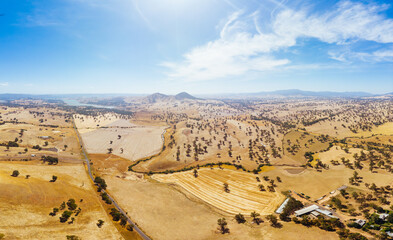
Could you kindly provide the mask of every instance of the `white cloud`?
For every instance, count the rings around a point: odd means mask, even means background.
[[[9,83],[7,82],[2,82],[1,84],[0,82],[0,87],[5,87],[9,86]]]
[[[180,63],[172,63],[168,62],[161,64],[169,68],[174,71],[168,75],[172,78],[182,78],[187,81],[193,81],[214,79],[243,74],[249,71],[260,71],[269,70],[279,66],[290,63],[288,59],[276,59],[267,53],[278,49],[283,45],[288,46],[293,45],[294,41],[283,38],[279,38],[275,35],[271,34],[258,34],[254,35],[248,32],[242,31],[245,28],[247,28],[246,22],[239,20],[240,12],[236,12],[228,18],[228,20],[220,32],[220,39],[207,43],[206,45],[195,48],[188,53],[184,55],[184,61]]]
[[[232,14],[227,20],[221,30],[219,39],[209,42],[202,46],[196,47],[185,54],[182,62],[166,62],[161,64],[169,69],[168,77],[188,81],[201,81],[242,75],[250,71],[265,71],[288,65],[291,61],[286,58],[280,58],[273,56],[278,51],[295,46],[300,38],[315,38],[323,42],[336,45],[350,44],[359,40],[366,40],[381,43],[393,43],[393,20],[379,13],[387,9],[388,5],[368,5],[346,1],[342,1],[336,5],[334,9],[321,14],[310,14],[306,9],[296,10],[284,8],[274,16],[269,26],[273,30],[264,33],[259,29],[257,21],[257,12],[247,15],[239,11]],[[373,58],[382,60],[390,59],[391,51],[373,53]],[[328,52],[331,58],[341,61],[346,61],[348,53],[336,53]]]
[[[342,62],[350,63],[355,61],[359,59],[362,61],[367,62],[393,62],[393,48],[389,48],[391,49],[384,49],[371,52],[354,52],[350,51],[334,52],[329,52],[329,56],[333,59]]]

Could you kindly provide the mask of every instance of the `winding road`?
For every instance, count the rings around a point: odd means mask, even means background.
[[[102,188],[102,192],[107,193],[107,194],[109,198],[112,202],[118,211],[122,213],[127,219],[127,221],[144,240],[151,240],[151,238],[146,235],[130,218],[126,213],[111,196],[108,192],[103,189]],[[91,171],[91,167],[89,159],[87,156],[82,139],[76,127],[74,120],[72,120],[73,122],[73,126],[76,132],[77,137],[79,141],[82,150],[83,156],[84,154],[86,164],[88,169],[88,173],[92,181],[94,182],[94,178]]]

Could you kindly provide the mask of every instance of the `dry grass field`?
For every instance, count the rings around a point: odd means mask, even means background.
[[[268,223],[263,223],[259,225],[251,224],[251,219],[247,213],[247,224],[238,224],[234,219],[232,214],[221,211],[184,190],[172,184],[166,184],[148,180],[145,180],[127,175],[127,178],[122,178],[110,176],[106,176],[109,191],[114,195],[116,199],[138,225],[154,239],[167,240],[180,240],[185,239],[196,240],[221,239],[230,240],[237,239],[241,240],[258,239],[270,240],[279,239],[337,239],[337,234],[323,231],[317,228],[308,228],[290,223],[284,223],[283,228],[279,229],[272,228]],[[230,234],[222,235],[217,229],[217,219],[223,217],[227,218]]]
[[[4,233],[7,239],[66,239],[66,235],[75,235],[85,239],[123,239],[107,215],[102,207],[82,165],[66,165],[60,164],[56,166],[48,166],[37,162],[21,163],[12,163],[0,162],[0,233]],[[63,201],[67,202],[71,198],[75,199],[78,206],[82,209],[79,215],[75,217],[74,224],[62,223],[59,220],[62,210],[55,216],[49,215],[53,208],[58,208]],[[98,228],[96,224],[99,219],[106,221],[102,228]],[[17,177],[11,177],[12,170],[18,170],[21,174]],[[56,182],[49,182],[54,174],[58,178]],[[29,179],[26,179],[26,175],[30,175]]]
[[[362,131],[356,134],[353,135],[356,137],[369,137],[375,135],[393,135],[393,122],[389,122],[382,125],[376,127],[371,131]]]
[[[282,134],[274,130],[275,126],[265,122],[259,122],[244,120],[240,117],[239,120],[229,119],[230,120],[223,119],[219,120],[215,119],[209,119],[201,122],[193,120],[181,121],[166,131],[165,138],[165,150],[159,155],[154,157],[149,161],[138,164],[134,169],[137,171],[142,171],[146,172],[151,171],[177,170],[189,166],[203,165],[209,163],[228,162],[234,164],[241,165],[247,169],[251,170],[257,168],[260,164],[264,164],[268,161],[275,163],[280,161],[279,156],[282,143],[280,138]],[[274,149],[278,155],[272,154]]]
[[[295,161],[295,163],[302,164],[306,164],[307,160],[304,156],[306,152],[316,152],[327,149],[329,145],[328,141],[318,137],[320,135],[315,135],[300,131],[291,131],[284,136],[283,141],[283,145],[285,156],[290,159]]]
[[[277,184],[277,192],[289,190],[299,193],[304,193],[305,195],[310,197],[310,200],[315,200],[344,185],[349,185],[349,178],[353,176],[354,171],[341,165],[339,166],[333,166],[328,170],[319,172],[314,169],[307,169],[288,167],[277,167],[273,170],[259,174],[260,178],[267,175],[270,179],[274,179],[278,176],[281,178],[282,182]],[[379,186],[383,185],[384,186],[393,184],[393,178],[390,173],[383,171],[379,171],[378,174],[372,173],[366,169],[360,170],[356,170],[363,179],[364,182],[377,184]],[[358,187],[365,190],[367,188],[363,185]]]
[[[76,135],[71,123],[66,112],[54,109],[36,108],[26,110],[22,108],[10,108],[2,107],[0,111],[1,120],[3,124],[0,125],[0,132],[1,134],[0,143],[15,142],[19,147],[12,147],[0,146],[0,159],[4,160],[15,159],[40,159],[41,156],[46,155],[57,157],[62,161],[78,161],[81,157],[78,143],[75,140]],[[34,149],[37,145],[41,149]]]
[[[119,202],[142,229],[148,233],[153,239],[170,240],[180,240],[185,239],[196,240],[221,239],[230,240],[237,239],[241,240],[258,239],[270,240],[281,239],[338,239],[335,233],[323,231],[317,228],[309,228],[285,222],[283,228],[279,229],[272,228],[268,223],[263,223],[259,225],[253,224],[248,216],[248,224],[239,224],[233,219],[233,215],[228,215],[216,211],[198,199],[175,188],[169,185],[165,184],[146,181],[127,180],[114,177],[107,177],[110,190]],[[230,230],[230,234],[223,235],[217,231],[217,218],[225,217],[228,221],[228,226]]]
[[[223,169],[209,169],[203,168],[198,171],[198,176],[195,178],[192,171],[183,172],[168,175],[162,174],[153,176],[153,179],[167,183],[176,183],[190,193],[212,206],[229,213],[234,214],[241,213],[247,215],[254,211],[255,211],[263,215],[268,215],[275,211],[284,199],[284,196],[276,192],[260,191],[258,187],[259,184],[253,174],[250,174],[233,170]],[[228,183],[230,192],[225,192],[223,185],[224,183]]]
[[[174,175],[153,175],[153,181],[141,174],[128,172],[127,167],[130,161],[113,155],[103,154],[91,154],[90,157],[98,173],[105,178],[108,184],[108,190],[128,213],[135,222],[150,236],[154,239],[170,240],[175,239],[249,239],[286,239],[294,237],[298,239],[308,239],[315,235],[314,239],[337,239],[336,234],[323,231],[317,228],[308,228],[285,222],[283,229],[275,229],[264,223],[257,225],[251,223],[248,211],[245,215],[248,222],[244,224],[239,224],[233,219],[234,214],[222,210],[208,203],[177,184],[160,182],[154,179],[162,176],[170,179]],[[257,182],[254,175],[230,170],[211,169],[206,168],[198,171],[207,175],[211,173],[230,174],[235,179],[238,172],[241,179],[245,179],[246,185],[256,195],[264,196],[252,188],[257,188]],[[217,218],[225,217],[229,222],[230,234],[223,235],[217,231]],[[217,187],[220,195],[227,194]],[[235,184],[229,184],[230,189],[235,188]],[[274,200],[275,193],[269,193]],[[235,196],[234,189],[231,193]],[[275,169],[271,167],[265,170]],[[192,175],[192,171],[186,173]],[[264,202],[258,199],[255,201]],[[279,196],[280,200],[284,198]]]
[[[349,148],[347,153],[339,146],[335,146],[328,150],[328,151],[315,154],[314,153],[314,158],[317,159],[326,164],[331,164],[331,160],[339,161],[343,158],[344,158],[351,161],[352,163],[354,160],[353,154],[360,154],[361,150],[362,151],[366,153],[369,152],[358,148]]]
[[[135,160],[152,155],[159,152],[162,146],[162,135],[164,131],[164,126],[154,126],[136,125],[125,119],[116,118],[115,116],[89,117],[84,116],[83,118],[79,116],[74,119],[80,132],[87,151],[90,153],[96,153],[101,154],[108,153],[110,148],[112,153],[131,160]]]

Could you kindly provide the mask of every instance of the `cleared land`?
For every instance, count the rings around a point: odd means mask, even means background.
[[[36,162],[27,164],[25,163],[10,163],[0,162],[0,233],[4,233],[7,239],[65,239],[67,235],[75,235],[85,239],[123,239],[103,209],[91,184],[82,165],[64,165],[52,166],[42,165]],[[80,215],[76,216],[72,215],[76,220],[71,224],[59,222],[59,217],[64,210],[59,212],[55,217],[49,215],[53,208],[58,208],[64,200],[66,202],[71,198],[75,199],[77,204],[81,209]],[[96,224],[99,219],[106,221],[102,228],[98,228]],[[21,174],[17,177],[10,176],[13,170],[18,170]],[[57,182],[49,182],[52,178],[52,174],[58,177]],[[26,175],[30,175],[29,179],[26,179]]]
[[[338,239],[335,233],[323,231],[317,228],[308,228],[290,223],[285,223],[282,229],[271,228],[267,222],[259,225],[251,224],[251,219],[247,213],[247,224],[237,224],[232,215],[211,207],[211,206],[205,202],[184,190],[176,187],[172,184],[159,183],[154,181],[144,180],[137,177],[131,177],[132,173],[128,173],[126,178],[122,179],[117,177],[105,176],[109,187],[109,191],[114,195],[116,199],[138,225],[154,239],[167,240],[179,240],[188,239],[192,240],[209,239],[242,239],[246,240],[253,239],[262,239],[266,240],[281,239]],[[223,217],[227,218],[230,234],[222,235],[217,229],[217,219]]]
[[[90,153],[101,153],[101,154],[110,152],[130,160],[135,160],[158,153],[162,146],[162,135],[164,131],[164,127],[158,126],[142,126],[133,124],[129,121],[124,119],[119,119],[115,120],[113,118],[106,118],[104,122],[108,124],[97,127],[93,126],[102,123],[103,120],[92,121],[89,117],[90,121],[84,120],[82,126],[78,127],[78,131],[82,131],[81,135],[87,151]],[[87,123],[91,125],[87,128]],[[107,122],[114,120],[110,123]]]
[[[153,179],[163,182],[177,184],[195,196],[209,204],[223,211],[233,214],[241,213],[244,214],[250,214],[253,210],[263,215],[267,215],[273,212],[281,203],[284,199],[284,196],[279,193],[266,191],[260,191],[258,187],[259,184],[256,180],[254,175],[242,172],[238,172],[233,170],[223,169],[199,169],[197,177],[194,177],[193,172],[191,171],[166,175],[162,174],[153,176]],[[227,183],[229,187],[229,192],[225,192],[222,184]]]

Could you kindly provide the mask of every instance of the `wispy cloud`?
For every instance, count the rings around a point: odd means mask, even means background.
[[[154,28],[150,21],[143,12],[140,8],[139,6],[139,2],[138,1],[140,0],[134,0],[132,1],[135,9],[139,15],[146,24],[152,31]]]
[[[63,24],[63,22],[61,18],[63,14],[62,14],[57,10],[53,9],[53,10],[46,11],[42,10],[36,10],[32,13],[26,16],[23,21],[22,24],[29,27],[43,27],[58,26]]]
[[[308,8],[296,10],[288,8],[283,5],[265,29],[272,29],[268,32],[262,32],[258,25],[258,12],[247,14],[241,11],[237,11],[231,15],[221,29],[219,38],[204,45],[196,47],[185,53],[181,62],[165,62],[161,64],[169,69],[168,77],[188,81],[201,81],[241,75],[251,71],[264,71],[287,67],[291,64],[297,64],[286,57],[278,56],[278,51],[287,49],[298,45],[299,38],[312,38],[335,46],[348,45],[358,41],[365,40],[383,44],[393,43],[393,20],[380,13],[387,9],[388,5],[383,5],[356,3],[349,1],[341,1],[332,9],[323,13],[316,14],[310,13]],[[367,58],[382,61],[391,59],[392,51],[381,51],[373,53],[369,56],[356,54],[352,56],[362,60]],[[343,53],[326,52],[325,54],[338,61],[347,61],[349,52]]]
[[[360,60],[364,62],[376,63],[383,62],[393,62],[393,47],[385,49],[382,49],[370,52],[359,52],[347,50],[343,51],[333,52],[329,52],[329,56],[333,59],[342,62],[347,63],[351,63],[357,60]]]
[[[5,87],[9,86],[9,83],[7,82],[0,82],[0,87]]]

